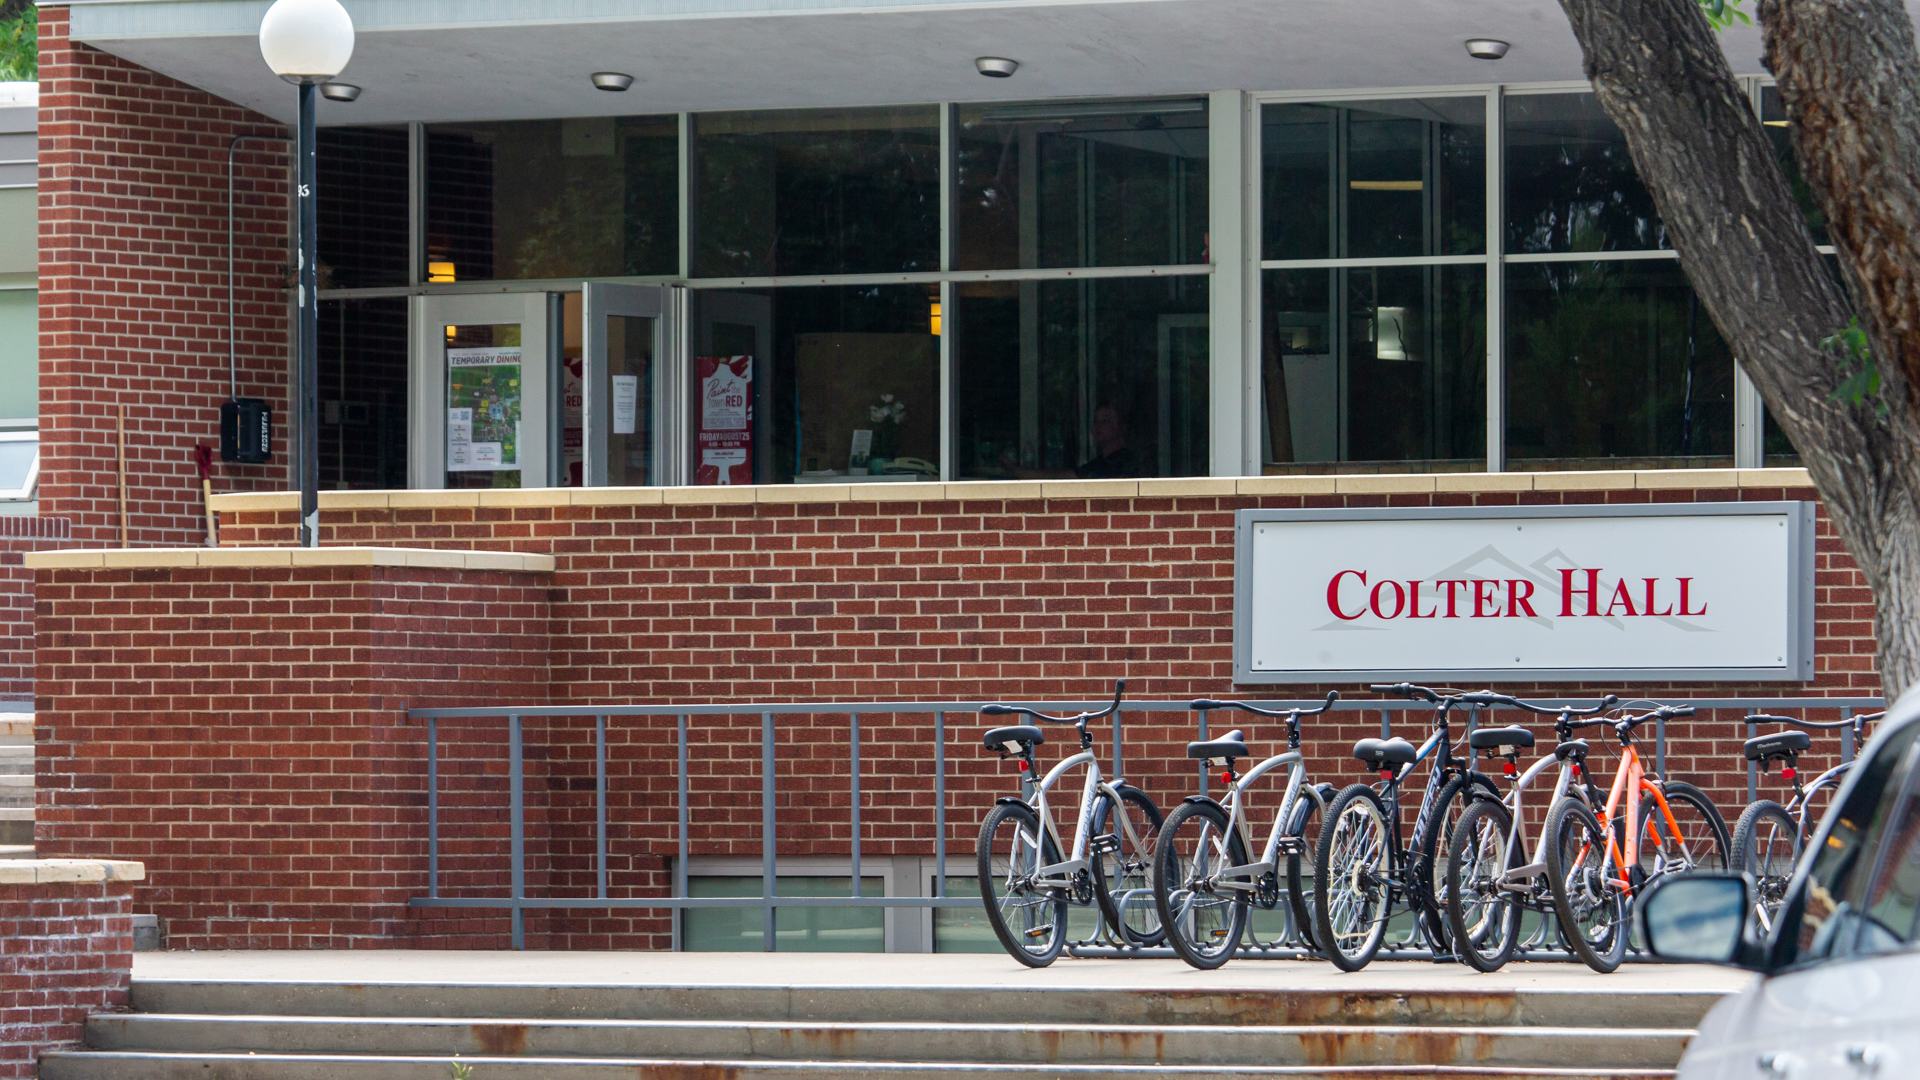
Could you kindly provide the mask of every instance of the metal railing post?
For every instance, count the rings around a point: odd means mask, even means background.
[[[608,841],[607,834],[607,795],[606,716],[596,715],[596,855],[598,896],[603,899],[609,897]]]
[[[862,897],[861,856],[861,794],[860,755],[861,733],[858,712],[850,713],[850,740],[851,744],[850,765],[851,797],[851,897],[858,898]]]
[[[946,839],[945,736],[944,711],[935,711],[935,837],[935,898],[946,898]]]
[[[429,748],[427,781],[428,785],[428,898],[439,898],[438,864],[439,845],[438,830],[438,779],[437,718],[429,718],[427,728]]]
[[[1202,798],[1208,794],[1210,781],[1208,762],[1203,758],[1196,763],[1198,778],[1198,793]],[[1197,733],[1198,737],[1196,741],[1203,742],[1209,741],[1209,710],[1199,710],[1199,716]]]
[[[1747,764],[1747,803],[1750,804],[1756,801],[1758,796],[1758,762],[1750,760]],[[1746,737],[1750,740],[1757,735],[1757,724],[1750,721],[1746,725]]]
[[[1391,738],[1391,711],[1386,709],[1381,709],[1381,739],[1387,739]]]
[[[763,934],[764,952],[774,952],[776,944],[776,917],[773,900],[777,895],[775,838],[775,780],[774,717],[771,712],[762,713],[762,842],[763,906],[764,918]]]
[[[1112,776],[1115,783],[1124,777],[1123,765],[1122,708],[1116,707],[1112,715]]]
[[[1667,717],[1661,715],[1656,718],[1655,753],[1655,773],[1663,782],[1667,777]]]
[[[512,949],[524,950],[524,908],[522,904],[525,894],[524,841],[524,804],[522,726],[521,717],[516,714],[509,717],[510,739],[510,791],[511,927]]]
[[[690,817],[688,734],[688,716],[681,713],[677,718],[678,764],[678,845],[673,884],[673,894],[676,899],[687,899],[689,889]],[[673,936],[675,949],[684,947],[683,933],[684,909],[673,911]]]
[[[1849,726],[1841,729],[1842,739],[1842,763],[1851,762],[1855,756],[1854,733],[1852,727]],[[1844,707],[1841,712],[1841,718],[1843,722],[1852,720],[1854,712],[1853,707]]]

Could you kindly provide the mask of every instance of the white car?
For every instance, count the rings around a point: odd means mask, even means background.
[[[1642,927],[1653,953],[1665,959],[1729,964],[1757,972],[1754,984],[1711,1009],[1678,1066],[1678,1080],[1791,1080],[1920,1077],[1920,893],[1920,692],[1909,692],[1890,710],[1812,837],[1788,887],[1774,933],[1762,940],[1756,934],[1748,879],[1739,874],[1699,873],[1670,878],[1650,890],[1641,906]]]

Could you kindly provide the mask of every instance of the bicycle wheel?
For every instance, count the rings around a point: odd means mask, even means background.
[[[1212,970],[1227,962],[1237,948],[1247,923],[1250,892],[1217,888],[1212,881],[1222,868],[1247,865],[1245,846],[1238,834],[1229,830],[1226,812],[1211,802],[1185,802],[1175,810],[1162,827],[1153,862],[1154,901],[1167,941],[1184,961],[1197,969]]]
[[[1650,797],[1644,797],[1641,804],[1640,863],[1646,881],[1662,874],[1682,873],[1693,870],[1726,870],[1730,865],[1731,842],[1723,819],[1710,799],[1693,785],[1670,780],[1662,785],[1662,793],[1673,818],[1671,826],[1658,811],[1658,802]]]
[[[1476,790],[1487,798],[1497,800],[1498,796],[1481,778],[1458,776],[1448,781],[1436,799],[1418,843],[1409,880],[1415,883],[1411,900],[1418,913],[1422,929],[1436,958],[1441,958],[1453,952],[1450,930],[1445,916],[1446,888],[1445,852],[1453,829],[1469,804],[1466,792]]]
[[[1391,833],[1382,802],[1367,784],[1355,784],[1341,793],[1328,808],[1315,854],[1315,939],[1328,959],[1344,971],[1358,971],[1369,963],[1380,947],[1391,910],[1392,894],[1389,882]]]
[[[1623,960],[1630,932],[1627,920],[1628,905],[1622,879],[1626,872],[1609,853],[1619,840],[1613,830],[1604,830],[1588,806],[1573,798],[1564,798],[1550,811],[1545,825],[1546,847],[1544,860],[1556,916],[1564,941],[1587,966],[1604,973],[1614,971]]]
[[[1300,839],[1298,851],[1287,856],[1287,886],[1291,919],[1300,945],[1311,950],[1318,950],[1314,933],[1313,897],[1315,878],[1313,874],[1313,858],[1318,845],[1324,814],[1323,798],[1317,789],[1303,785],[1286,835]]]
[[[1117,788],[1122,804],[1120,811],[1131,830],[1120,827],[1120,818],[1114,814],[1111,799],[1103,796],[1096,802],[1093,827],[1096,837],[1113,836],[1114,849],[1094,851],[1090,865],[1099,909],[1117,939],[1131,946],[1158,946],[1165,936],[1153,896],[1152,863],[1164,816],[1146,793],[1132,787]]]
[[[1795,820],[1778,802],[1761,800],[1750,804],[1740,816],[1733,832],[1730,858],[1732,867],[1751,876],[1756,883],[1752,906],[1764,937],[1770,935],[1789,881],[1802,850],[1803,838]]]
[[[1062,889],[1036,887],[1031,883],[1040,867],[1062,862],[1057,847],[1031,807],[1016,803],[1001,803],[994,808],[983,824],[977,850],[979,887],[990,923],[1006,951],[1018,961],[1030,967],[1045,967],[1056,959],[1065,945],[1067,933],[1067,901]]]
[[[1446,882],[1445,908],[1455,954],[1480,972],[1495,972],[1512,957],[1518,942],[1520,911],[1514,895],[1500,887],[1504,872],[1518,864],[1508,857],[1508,843],[1512,828],[1510,813],[1500,802],[1481,800],[1466,809],[1453,829],[1444,871]]]

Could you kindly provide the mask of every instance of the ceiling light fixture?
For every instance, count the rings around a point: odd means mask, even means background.
[[[320,92],[322,96],[332,101],[347,102],[355,101],[362,94],[362,88],[357,85],[338,82],[329,82],[321,85]]]
[[[612,92],[623,92],[630,88],[634,80],[633,76],[617,72],[604,71],[593,73],[591,77],[592,84],[599,90]]]
[[[976,68],[981,75],[993,78],[1007,78],[1012,76],[1020,66],[1016,60],[998,57],[978,57],[975,61]]]
[[[1508,42],[1496,39],[1470,39],[1465,42],[1465,48],[1471,56],[1478,59],[1495,60],[1502,59],[1508,52],[1511,46]]]

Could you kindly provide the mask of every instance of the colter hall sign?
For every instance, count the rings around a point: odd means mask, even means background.
[[[1235,678],[1244,683],[1319,683],[1402,676],[1433,680],[1806,680],[1813,676],[1813,506],[1807,502],[1627,506],[1239,511],[1236,526]]]

